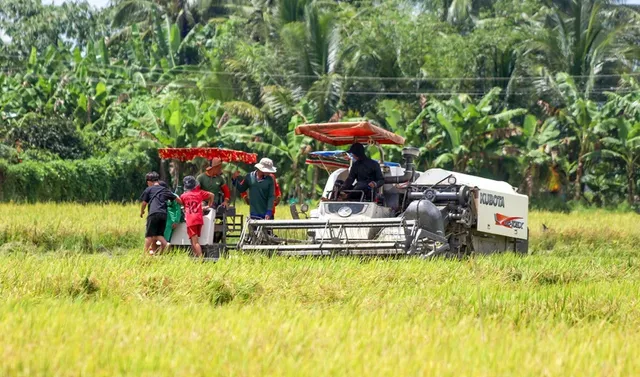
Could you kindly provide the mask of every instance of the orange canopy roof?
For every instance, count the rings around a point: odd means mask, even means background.
[[[343,145],[352,144],[357,142],[362,143],[374,142],[380,144],[389,144],[404,145],[404,138],[380,127],[374,125],[367,121],[360,121],[358,122],[331,123],[307,124],[296,127],[295,132],[298,135],[305,135],[322,142],[336,146]]]
[[[190,161],[198,157],[204,158],[208,160],[215,158],[219,158],[224,162],[240,162],[248,164],[255,164],[257,161],[257,155],[253,153],[219,148],[163,148],[158,150],[161,159],[176,159],[182,161]]]

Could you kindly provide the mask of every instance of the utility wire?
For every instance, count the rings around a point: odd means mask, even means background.
[[[340,77],[344,79],[359,80],[401,81],[416,81],[420,82],[441,81],[508,81],[513,79],[518,80],[538,80],[547,78],[547,76],[520,76],[516,77],[508,76],[476,77],[426,77],[422,76],[404,77],[382,76],[351,76],[335,73]],[[149,73],[170,74],[170,72],[165,72],[163,68],[157,67],[138,67],[113,64],[107,65],[90,65],[84,67],[98,69],[120,69],[134,73]],[[246,74],[224,71],[217,71],[188,68],[197,66],[179,66],[169,69],[175,71],[176,74],[205,74],[225,76],[251,76],[251,74]],[[630,72],[632,73],[616,74],[576,75],[568,75],[568,77],[575,78],[613,78],[625,76],[640,76],[640,72]],[[320,75],[286,74],[272,74],[264,71],[264,76],[293,79],[294,78],[317,79],[331,73]],[[12,71],[12,69],[4,67],[0,69],[6,71]],[[22,70],[24,67],[16,67],[16,70]],[[0,57],[4,56],[0,53]]]
[[[125,79],[102,77],[88,76],[81,78],[75,77],[67,84],[76,83],[82,84],[88,82],[96,84],[102,82],[108,84],[138,86],[148,88],[163,88],[172,86],[176,89],[202,89],[235,90],[244,88],[249,89],[262,89],[266,86],[260,85],[240,85],[236,86],[230,85],[226,86],[222,85],[199,85],[196,83],[183,82],[179,83],[172,81],[162,83],[145,80],[144,83],[129,79]],[[414,91],[393,91],[377,90],[373,91],[361,90],[356,91],[352,90],[341,92],[342,94],[357,95],[380,95],[399,96],[422,95],[453,96],[451,95],[485,95],[490,91],[456,90],[445,91],[436,89],[430,90],[418,89]],[[605,87],[598,87],[597,84],[591,92],[594,94],[609,92],[626,93],[636,91],[631,88]],[[514,91],[507,93],[510,95],[525,95],[539,93],[535,88],[528,89],[520,88],[519,91]],[[35,74],[39,77],[60,79],[63,75],[51,74]],[[315,90],[302,90],[305,94],[314,93],[325,93],[325,91]]]
[[[239,86],[207,85],[198,85],[195,83],[189,83],[183,82],[175,85],[175,81],[163,83],[155,82],[136,82],[130,79],[125,79],[91,76],[87,76],[82,78],[75,77],[68,83],[78,82],[81,84],[86,82],[97,83],[101,82],[115,84],[120,84],[150,88],[163,88],[168,87],[174,84],[177,89],[201,89],[238,90]],[[339,93],[343,95],[363,95],[373,96],[377,95],[386,96],[418,96],[422,95],[439,96],[467,95],[472,96],[483,96],[490,91],[457,91],[453,90],[445,91],[435,89],[433,90],[421,90],[417,89],[416,91],[390,91],[378,90],[370,91],[364,90],[360,91],[348,90]],[[596,86],[591,92],[593,94],[602,94],[608,92],[616,92],[620,94],[630,93],[636,91],[631,88],[621,88],[611,87],[605,88]],[[511,96],[518,96],[529,95],[539,93],[533,88],[527,90],[520,87],[520,90],[508,93]],[[60,74],[56,73],[50,74],[33,74],[39,77],[54,78],[58,79],[67,74],[73,74],[74,72],[69,71]],[[326,91],[314,90],[302,91],[306,94],[322,94]],[[244,85],[244,88],[261,89],[265,87],[261,85]],[[10,70],[3,67],[0,72]]]

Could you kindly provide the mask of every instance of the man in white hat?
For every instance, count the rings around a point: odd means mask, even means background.
[[[267,158],[263,158],[255,166],[257,170],[248,174],[241,180],[238,179],[240,174],[237,170],[232,177],[233,183],[240,193],[249,191],[250,209],[250,216],[254,219],[271,219],[273,216],[273,208],[275,199],[274,188],[274,181],[270,174],[276,173],[277,169],[275,168],[271,159]]]

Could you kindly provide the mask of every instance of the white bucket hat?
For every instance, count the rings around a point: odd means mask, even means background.
[[[264,173],[276,173],[277,169],[273,166],[273,162],[271,159],[267,158],[262,158],[259,163],[254,166],[259,170]]]

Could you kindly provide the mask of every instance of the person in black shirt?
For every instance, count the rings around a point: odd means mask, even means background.
[[[349,172],[349,176],[342,186],[341,190],[354,190],[362,192],[352,192],[342,197],[350,200],[359,199],[364,191],[365,199],[370,200],[372,197],[372,191],[384,185],[384,178],[379,163],[366,156],[364,146],[359,143],[354,143],[347,152],[352,154],[356,160],[352,165]],[[356,183],[354,188],[354,180]]]
[[[147,187],[142,194],[140,199],[142,202],[140,216],[142,218],[147,207],[149,208],[146,227],[144,253],[153,255],[156,250],[156,241],[161,242],[160,252],[167,246],[167,242],[164,237],[167,218],[167,201],[174,200],[180,204],[183,202],[178,198],[167,188],[160,185],[158,172],[151,172],[146,175]]]

